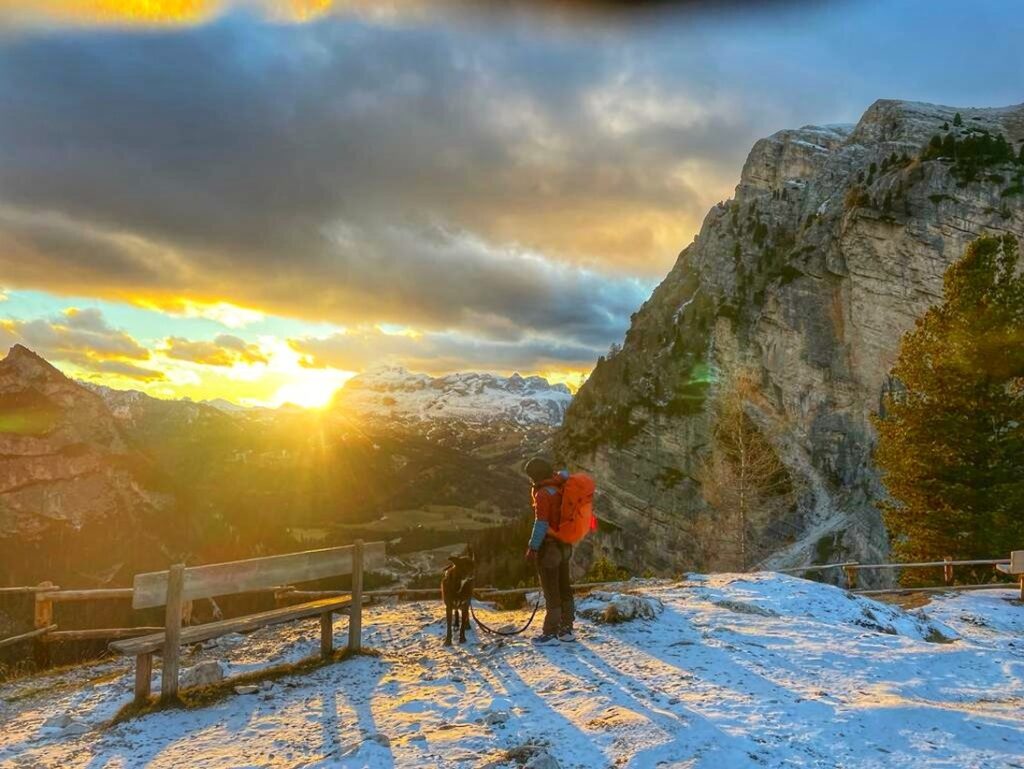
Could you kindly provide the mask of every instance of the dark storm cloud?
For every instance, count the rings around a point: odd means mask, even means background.
[[[504,328],[561,333],[589,344],[614,340],[680,244],[677,232],[659,240],[651,229],[699,213],[698,192],[671,169],[690,151],[712,158],[736,154],[728,138],[746,130],[724,114],[663,110],[649,64],[635,59],[629,75],[649,89],[628,104],[621,57],[586,45],[507,38],[486,43],[443,28],[389,28],[332,20],[308,26],[268,26],[237,17],[212,26],[171,32],[78,33],[14,40],[0,49],[0,246],[0,263],[8,283],[108,295],[171,298],[184,292],[319,320],[411,323],[430,328]]]

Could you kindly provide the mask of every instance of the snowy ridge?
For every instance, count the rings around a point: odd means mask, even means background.
[[[551,384],[540,376],[521,377],[518,373],[505,377],[485,373],[463,372],[437,377],[409,372],[403,368],[385,366],[372,369],[349,380],[335,397],[335,405],[356,414],[385,417],[395,416],[423,420],[457,420],[476,423],[508,421],[520,424],[560,425],[572,397],[570,390],[564,384]]]
[[[650,618],[609,625],[582,618],[577,625],[579,643],[537,647],[523,639],[506,641],[472,632],[468,645],[443,648],[443,613],[436,602],[370,607],[364,616],[364,643],[382,652],[380,657],[360,657],[276,682],[254,694],[232,696],[204,709],[159,712],[115,727],[100,728],[132,695],[130,664],[125,659],[0,686],[0,766],[9,767],[256,767],[384,769],[411,767],[602,769],[614,766],[710,769],[966,767],[1020,767],[1024,736],[1020,715],[1024,685],[1024,610],[1010,589],[943,595],[921,610],[907,612],[830,586],[769,573],[697,576],[680,583],[637,581],[627,587],[662,608]],[[232,675],[318,653],[318,627],[309,621],[224,639],[189,651],[185,665],[218,658]],[[527,613],[496,614],[480,607],[489,618],[521,625]],[[345,636],[345,619],[338,619],[334,633]]]

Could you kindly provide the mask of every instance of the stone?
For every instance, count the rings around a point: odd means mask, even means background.
[[[232,648],[245,641],[247,636],[239,633],[229,633],[217,639],[217,646],[220,648]]]
[[[712,207],[696,239],[681,252],[674,267],[636,314],[621,346],[597,366],[570,406],[552,452],[601,481],[596,511],[604,525],[577,548],[581,567],[600,554],[635,569],[673,575],[684,569],[779,568],[825,562],[888,560],[888,539],[877,504],[885,491],[872,458],[876,438],[871,418],[877,414],[903,334],[941,297],[944,272],[980,234],[1006,232],[1024,236],[1024,195],[1001,196],[1016,171],[1008,166],[990,168],[1004,183],[982,180],[959,186],[949,162],[917,159],[931,138],[959,109],[967,126],[1005,136],[1015,148],[1024,138],[1024,105],[993,109],[965,109],[882,99],[869,107],[856,125],[786,129],[755,143],[743,168],[734,198]],[[728,519],[702,494],[701,471],[714,448],[711,431],[725,381],[744,375],[752,385],[742,398],[743,412],[768,441],[801,491],[795,505],[784,505],[751,524],[757,555],[741,565],[714,545]],[[866,586],[893,578],[884,572],[861,573]]]
[[[509,719],[509,713],[504,711],[490,711],[483,718],[483,722],[488,725],[494,726],[506,723]]]
[[[73,721],[62,729],[62,733],[68,735],[81,735],[89,732],[92,730],[89,725],[79,721]]]
[[[238,685],[234,687],[235,693],[239,695],[249,695],[258,693],[260,690],[259,686],[255,685]]]
[[[560,765],[556,759],[550,753],[545,750],[540,750],[533,755],[524,765],[524,769],[560,769]]]
[[[73,719],[68,714],[58,714],[45,720],[42,725],[45,728],[52,728],[63,729],[72,723]]]
[[[647,596],[599,591],[594,591],[580,600],[577,606],[577,615],[602,623],[612,624],[639,619],[655,619],[664,607],[660,600]]]
[[[180,688],[185,689],[210,685],[221,682],[225,675],[222,663],[216,660],[209,660],[185,669],[181,674],[179,681]]]

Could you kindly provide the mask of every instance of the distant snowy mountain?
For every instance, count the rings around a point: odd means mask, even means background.
[[[538,376],[523,377],[518,374],[504,377],[484,373],[462,372],[439,377],[413,373],[399,367],[378,367],[352,378],[335,396],[335,406],[353,413],[374,416],[388,416],[427,420],[455,420],[474,423],[507,421],[523,425],[559,425],[572,398],[570,390],[563,384],[553,384]]]

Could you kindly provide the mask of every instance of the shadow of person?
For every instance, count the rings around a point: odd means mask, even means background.
[[[667,736],[664,741],[632,753],[626,766],[649,767],[668,761],[689,761],[687,767],[741,767],[755,764],[754,757],[763,747],[749,738],[731,734],[703,714],[678,702],[660,704],[665,695],[645,682],[642,671],[630,671],[621,667],[613,668],[597,652],[582,643],[574,646],[571,654],[552,655],[552,660],[566,672],[581,679],[599,682],[610,701],[610,707],[623,708],[647,720]],[[636,649],[629,651],[637,657],[645,656],[647,650]],[[623,685],[623,679],[629,680],[629,688]]]

